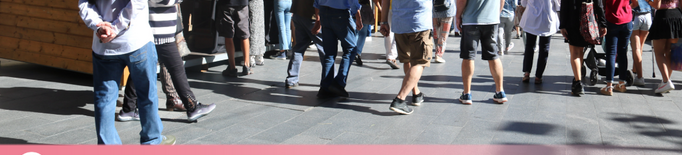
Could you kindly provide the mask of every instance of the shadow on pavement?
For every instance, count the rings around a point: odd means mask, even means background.
[[[0,88],[0,100],[4,100],[0,104],[0,109],[34,112],[61,115],[77,115],[94,116],[94,112],[83,108],[81,108],[87,104],[94,104],[93,97],[94,95],[92,91],[73,91],[53,89],[21,87],[13,87],[11,88]]]

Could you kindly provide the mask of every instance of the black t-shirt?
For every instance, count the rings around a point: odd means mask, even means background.
[[[217,5],[228,6],[247,6],[249,1],[250,0],[218,0]]]

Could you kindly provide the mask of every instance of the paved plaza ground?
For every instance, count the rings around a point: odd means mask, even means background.
[[[569,62],[568,46],[560,35],[554,34],[543,84],[521,83],[522,72],[523,48],[521,39],[514,39],[515,46],[502,60],[504,67],[504,85],[509,102],[496,105],[492,100],[495,88],[487,63],[477,55],[472,89],[474,105],[462,105],[457,99],[462,91],[459,51],[460,37],[449,37],[445,55],[446,63],[433,63],[425,70],[418,87],[426,94],[425,103],[411,115],[401,115],[389,110],[389,104],[398,92],[404,74],[402,70],[392,70],[386,63],[382,37],[374,37],[366,43],[363,54],[364,66],[351,66],[347,88],[350,98],[317,99],[316,95],[320,78],[321,65],[316,51],[308,49],[302,68],[300,86],[285,90],[284,83],[288,61],[266,59],[265,66],[255,66],[253,75],[236,78],[224,78],[221,73],[227,66],[222,62],[211,66],[206,73],[188,69],[189,84],[200,102],[217,104],[216,111],[194,123],[186,122],[185,112],[165,112],[165,97],[159,88],[160,113],[164,126],[163,134],[176,135],[178,144],[432,144],[459,145],[555,145],[614,146],[616,151],[636,154],[682,154],[682,80],[682,76],[676,71],[672,78],[678,89],[662,96],[652,92],[660,81],[658,69],[652,70],[651,46],[645,44],[643,58],[644,74],[647,84],[643,87],[630,86],[625,93],[615,92],[612,97],[597,93],[604,83],[586,87],[586,95],[580,97],[570,96],[572,73]],[[92,82],[91,75],[0,59],[0,144],[96,144]],[[124,144],[139,144],[140,122],[117,122],[116,126]],[[659,76],[651,78],[654,70]]]

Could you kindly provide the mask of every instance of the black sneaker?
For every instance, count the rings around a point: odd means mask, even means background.
[[[243,66],[242,75],[248,75],[253,74],[253,73],[250,66]]]
[[[190,113],[188,113],[188,121],[192,122],[198,119],[199,118],[204,116],[210,113],[215,109],[216,105],[214,104],[204,105],[200,103],[199,102],[196,106],[194,111]]]
[[[336,97],[336,95],[328,91],[327,90],[327,89],[320,88],[317,94],[317,97],[321,99],[330,98]]]
[[[356,55],[355,61],[358,66],[363,66],[363,63],[360,55],[358,55],[360,54]]]
[[[576,96],[579,96],[584,94],[584,89],[581,81],[576,81],[574,78],[573,81],[571,89],[571,93]]]
[[[424,92],[420,92],[420,93],[415,95],[414,93],[412,97],[412,101],[411,105],[416,106],[421,106],[421,103],[425,102],[424,101],[424,96],[426,96],[422,93]]]
[[[413,111],[413,109],[409,108],[406,103],[407,102],[396,97],[392,102],[390,107],[389,109],[398,113],[408,115],[412,113]]]
[[[225,70],[222,73],[223,76],[230,77],[238,77],[238,72],[236,68],[231,70],[229,68]]]

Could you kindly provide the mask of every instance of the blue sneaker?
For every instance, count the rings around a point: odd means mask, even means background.
[[[505,94],[504,91],[500,91],[502,92],[496,93],[493,97],[493,99],[496,103],[503,104],[503,103],[508,101],[508,99],[507,99]]]
[[[466,94],[462,93],[459,99],[459,101],[463,104],[471,105],[472,103],[472,95],[470,93]]]

